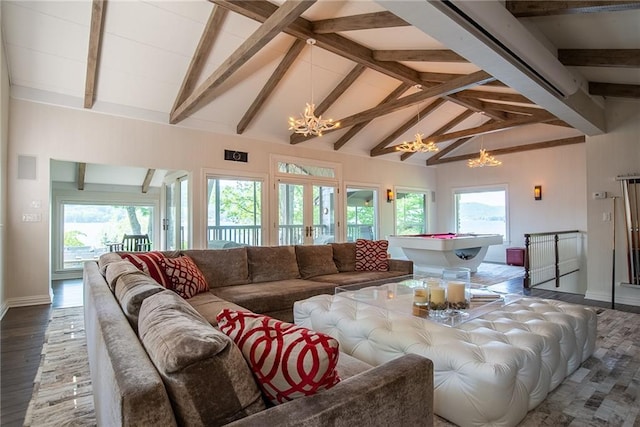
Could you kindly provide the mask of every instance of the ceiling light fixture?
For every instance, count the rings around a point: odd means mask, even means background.
[[[396,151],[412,153],[421,152],[436,152],[440,150],[433,141],[425,142],[423,140],[425,134],[415,133],[415,139],[412,141],[406,141],[394,147]],[[420,121],[420,110],[418,106],[417,125]],[[416,85],[415,88],[421,90],[423,86],[419,85]]]
[[[498,166],[502,164],[502,162],[496,159],[489,153],[485,149],[481,149],[480,152],[479,157],[475,159],[468,159],[468,165],[470,168],[483,167],[487,166],[491,167]]]
[[[316,39],[310,38],[306,41],[310,48],[310,74],[311,96],[311,103],[307,103],[303,113],[299,116],[301,117],[297,119],[289,116],[289,130],[293,130],[297,134],[301,134],[305,136],[313,135],[314,136],[322,136],[324,131],[325,131],[340,127],[340,122],[335,122],[331,119],[322,119],[322,116],[315,117],[315,105],[313,102],[313,72],[312,51],[313,47],[316,43]]]
[[[474,159],[469,159],[467,164],[469,168],[486,167],[493,167],[498,166],[502,164],[502,162],[498,160],[483,148],[484,135],[482,133],[480,136],[481,140],[479,157]],[[482,123],[482,119],[481,117],[479,122],[478,127],[480,127]]]

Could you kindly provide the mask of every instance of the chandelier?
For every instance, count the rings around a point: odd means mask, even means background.
[[[331,119],[322,119],[322,116],[315,116],[315,105],[313,102],[313,74],[312,51],[313,45],[317,44],[314,38],[309,38],[306,43],[310,46],[310,74],[311,96],[311,103],[307,103],[303,113],[300,114],[300,118],[296,119],[292,117],[289,117],[289,130],[293,130],[297,134],[301,134],[305,136],[313,135],[314,136],[322,136],[324,131],[326,131],[340,127],[340,122],[335,122]]]
[[[480,152],[479,157],[475,159],[468,159],[468,166],[471,168],[481,167],[490,166],[488,167],[498,166],[502,164],[502,162],[494,158],[491,154],[487,153],[485,149],[481,149]]]
[[[408,152],[412,153],[419,152],[437,152],[439,149],[434,142],[430,141],[426,143],[421,139],[425,136],[419,133],[416,133],[415,140],[408,142],[404,142],[400,144],[395,147],[396,151]]]
[[[425,142],[423,141],[424,135],[419,133],[415,133],[415,139],[412,141],[407,141],[403,142],[395,147],[395,150],[409,153],[424,152],[436,152],[440,150],[433,141]],[[421,122],[420,121],[420,109],[418,105],[417,123]],[[416,85],[415,88],[421,90],[423,86],[419,85]]]

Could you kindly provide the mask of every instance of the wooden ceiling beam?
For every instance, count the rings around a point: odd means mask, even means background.
[[[624,0],[612,1],[584,1],[580,0],[562,1],[554,0],[550,1],[528,0],[507,0],[505,5],[508,11],[517,18],[547,16],[571,14],[584,13],[595,13],[640,9],[640,1],[628,1]]]
[[[341,148],[352,138],[371,122],[374,119],[359,123],[353,126],[344,133],[334,144],[334,150],[338,150]],[[378,104],[379,105],[389,102],[398,98],[412,86],[406,83],[402,83]]]
[[[228,13],[224,8],[214,5],[191,60],[173,105],[171,112],[173,113],[194,89],[213,45],[219,34],[223,23]]]
[[[274,11],[252,35],[247,39],[183,102],[170,114],[170,123],[174,124],[184,119],[196,110],[204,99],[212,96],[213,91],[225,82],[228,78],[274,38],[314,4],[316,0],[288,0]],[[250,3],[264,3],[262,2],[246,2]]]
[[[377,156],[380,151],[385,148],[409,129],[422,121],[432,112],[445,103],[444,98],[438,98],[419,111],[417,115],[412,117],[398,127],[390,134],[374,147],[370,151],[370,156],[373,157]]]
[[[388,114],[417,104],[432,97],[448,95],[494,79],[489,74],[483,71],[479,71],[471,74],[466,75],[442,84],[428,88],[424,88],[418,92],[404,97],[369,109],[340,120],[341,127],[346,127],[374,119],[380,116]],[[296,144],[312,138],[301,134],[293,134],[290,138],[290,144]],[[340,128],[336,128],[326,131],[325,134],[336,130]]]
[[[420,72],[419,74],[422,81],[426,82],[435,83],[443,83],[452,79],[458,77],[463,74],[446,73],[424,72]],[[496,81],[489,82],[484,85],[485,86],[507,87],[505,84],[499,81],[495,80]]]
[[[466,108],[475,112],[484,114],[493,119],[500,121],[504,121],[508,119],[507,115],[502,111],[490,108],[484,106],[482,101],[478,99],[474,99],[456,96],[457,95],[451,95],[447,97],[450,101]]]
[[[464,63],[468,63],[469,61],[451,50],[373,50],[373,58],[378,61],[403,61],[426,62],[443,62]]]
[[[640,67],[640,49],[558,49],[558,59],[563,65],[570,66],[599,67],[634,68]]]
[[[530,115],[536,115],[542,113],[546,113],[546,111],[540,108],[521,106],[522,105],[517,105],[501,103],[484,101],[480,101],[482,108],[488,108],[499,111],[519,114]]]
[[[334,104],[337,99],[347,90],[366,69],[366,66],[361,64],[357,64],[348,74],[315,109],[315,113],[317,116],[321,115],[328,110],[329,107]]]
[[[592,95],[596,95],[608,97],[618,97],[640,99],[640,85],[624,84],[603,83],[599,82],[589,82],[589,93]]]
[[[436,135],[429,138],[429,140],[435,143],[456,139],[468,136],[474,136],[504,130],[515,127],[544,122],[544,120],[536,117],[530,117],[529,116],[507,121],[499,122],[486,123],[477,127],[467,129],[449,133],[447,134]],[[548,114],[548,120],[556,120],[552,115]]]
[[[500,101],[505,102],[510,102],[528,104],[535,104],[527,98],[522,95],[518,94],[507,93],[501,92],[495,92],[485,91],[473,89],[474,90],[467,90],[459,92],[458,95],[459,97],[463,97],[475,99],[492,100]]]
[[[427,136],[426,141],[430,140],[431,136],[436,135],[442,134],[453,128],[474,114],[474,111],[470,110],[466,110],[435,131],[428,137]],[[401,162],[411,157],[414,153],[408,152],[401,155]]]
[[[490,150],[492,156],[496,156],[510,154],[527,151],[550,148],[574,144],[584,143],[586,139],[585,136],[575,136],[577,137],[572,137],[527,144],[505,148]],[[428,165],[440,164],[445,163],[468,160],[479,156],[479,152],[469,154],[447,157],[442,157],[430,164],[427,160]]]
[[[324,34],[317,34],[313,32],[313,22],[300,17],[283,29],[285,33],[304,40],[315,38],[317,46],[337,55],[345,58],[403,82],[411,84],[422,84],[418,72],[400,63],[375,61],[372,50],[351,40],[334,33]],[[219,0],[208,0],[236,13],[263,23],[267,19],[277,10],[277,6],[267,1]]]
[[[276,68],[248,109],[243,116],[237,126],[237,134],[242,134],[261,109],[264,104],[280,82],[295,60],[302,51],[306,43],[296,38],[293,43],[278,66]]]
[[[86,168],[87,164],[85,163],[77,163],[77,189],[80,191],[84,190],[86,174]]]
[[[97,81],[98,66],[100,57],[102,34],[103,36],[104,12],[106,0],[93,0],[92,7],[90,30],[85,83],[84,108],[92,109],[95,99],[95,92]]]
[[[466,137],[455,141],[446,147],[441,149],[432,156],[427,159],[426,164],[428,166],[438,165],[440,159],[444,157],[447,154],[459,148],[466,143],[475,137]]]
[[[145,194],[148,192],[151,182],[155,173],[156,169],[148,169],[145,176],[141,189],[142,193]]]
[[[317,34],[323,34],[357,30],[385,28],[409,26],[410,24],[388,11],[376,12],[314,21],[312,23],[312,31]]]

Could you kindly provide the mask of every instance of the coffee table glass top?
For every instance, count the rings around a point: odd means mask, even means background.
[[[335,295],[378,307],[397,313],[412,316],[413,314],[414,288],[427,287],[427,280],[432,278],[426,276],[412,275],[407,275],[393,278],[335,287]],[[517,301],[522,298],[522,293],[507,293],[491,290],[488,286],[471,283],[469,289],[471,296],[471,305],[469,309],[461,310],[430,311],[428,317],[420,317],[448,326],[456,326]]]

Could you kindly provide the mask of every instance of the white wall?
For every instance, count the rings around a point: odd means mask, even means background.
[[[435,169],[378,159],[350,156],[331,151],[312,150],[312,143],[296,145],[268,143],[237,136],[225,136],[168,125],[127,119],[99,114],[84,110],[74,110],[19,100],[10,99],[11,110],[8,155],[8,180],[7,245],[12,248],[5,256],[6,264],[14,266],[7,274],[6,295],[11,306],[49,302],[50,252],[49,221],[50,191],[50,159],[174,170],[178,169],[190,171],[193,194],[194,247],[204,247],[204,195],[204,169],[217,169],[268,174],[270,153],[343,163],[343,181],[374,185],[380,188],[380,222],[387,225],[380,230],[380,236],[392,234],[393,204],[383,203],[384,189],[397,185],[434,190],[435,186]],[[18,180],[16,169],[18,155],[37,156],[37,180]],[[229,162],[223,160],[224,148],[249,152],[249,164]],[[26,223],[21,221],[22,213],[41,213],[43,221]],[[33,209],[31,201],[41,200],[41,209]]]
[[[5,258],[2,254],[6,253],[6,230],[5,225],[6,217],[7,195],[7,157],[8,135],[9,103],[9,81],[7,64],[4,49],[4,42],[0,31],[0,318],[2,318],[8,308],[6,302]]]
[[[621,196],[620,182],[615,180],[617,176],[633,174],[640,175],[640,104],[638,100],[610,99],[606,100],[607,134],[587,138],[587,166],[589,171],[587,184],[588,198],[588,222],[590,242],[588,249],[588,285],[587,298],[611,302],[612,280],[612,263],[613,221],[603,221],[603,213],[613,213],[613,199],[595,200],[591,197],[592,192],[605,191],[614,196]],[[640,287],[631,288],[618,286],[619,282],[628,280],[626,257],[627,250],[623,224],[622,203],[620,197],[616,202],[616,216],[615,220],[616,232],[615,294],[617,303],[636,305],[640,305]]]
[[[457,188],[465,188],[477,186],[507,185],[508,236],[502,246],[491,246],[486,259],[495,262],[506,262],[506,247],[524,247],[524,233],[553,231],[576,230],[587,231],[586,170],[586,144],[576,144],[555,148],[522,152],[498,157],[503,163],[500,167],[468,168],[465,162],[448,163],[437,167],[437,207],[438,229],[444,231],[455,231],[453,190]],[[538,201],[534,200],[533,191],[535,185],[542,185],[542,200]]]

